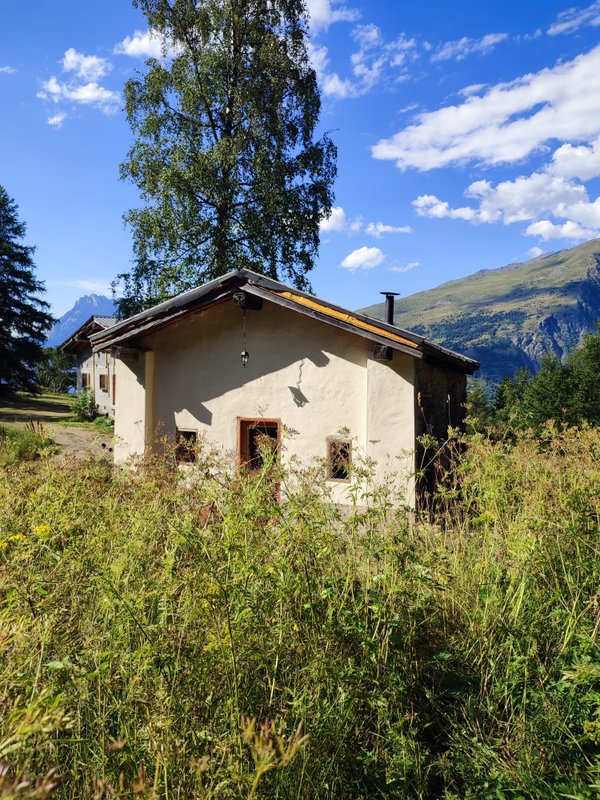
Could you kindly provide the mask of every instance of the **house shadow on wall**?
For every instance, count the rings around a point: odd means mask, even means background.
[[[261,358],[259,347],[253,353],[251,349],[247,367],[242,366],[240,354],[232,353],[231,360],[224,360],[220,371],[217,376],[213,375],[210,386],[203,385],[201,380],[195,380],[191,375],[181,393],[185,394],[187,402],[173,405],[171,413],[187,412],[200,423],[208,426],[212,424],[213,414],[206,404],[215,399],[242,387],[246,383],[257,381],[287,368],[298,360],[298,353],[291,356],[274,345],[267,358]],[[325,368],[330,362],[330,357],[320,348],[302,345],[302,357],[298,364],[296,384],[287,386],[295,406],[302,408],[309,404],[311,392],[305,380],[305,369],[308,362],[318,369]],[[358,359],[352,357],[341,347],[335,355],[353,363],[358,363]]]

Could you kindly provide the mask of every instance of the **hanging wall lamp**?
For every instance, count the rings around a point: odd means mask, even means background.
[[[233,301],[236,306],[242,309],[243,315],[243,334],[242,349],[240,356],[243,368],[247,365],[250,355],[247,349],[246,315],[247,309],[255,311],[263,308],[263,300],[259,297],[253,296],[243,291],[238,291],[233,294]]]
[[[249,359],[249,354],[247,350],[246,316],[246,309],[244,306],[243,311],[243,346],[242,351],[240,355],[243,368],[246,367]]]

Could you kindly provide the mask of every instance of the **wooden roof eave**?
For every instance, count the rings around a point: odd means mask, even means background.
[[[425,341],[423,347],[424,357],[429,361],[454,367],[466,374],[473,375],[480,366],[480,362],[461,355],[439,345]]]
[[[337,328],[368,339],[378,344],[390,347],[395,350],[405,353],[420,360],[423,354],[417,349],[387,337],[359,327],[343,320],[334,318],[325,312],[298,303],[290,299],[283,297],[278,293],[249,283],[243,286],[243,291],[250,293],[263,299],[325,323]]]
[[[116,336],[110,334],[111,328],[104,332],[106,336],[101,337],[99,333],[92,337],[92,348],[94,353],[135,341],[168,326],[174,322],[217,304],[230,296],[230,292],[226,291],[208,298],[202,298],[202,301],[192,306],[181,308],[167,316],[151,319],[146,323],[132,328]]]

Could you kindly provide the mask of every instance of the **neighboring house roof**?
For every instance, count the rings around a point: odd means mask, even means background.
[[[154,307],[92,334],[90,338],[94,352],[116,346],[134,346],[137,340],[183,317],[222,301],[238,290],[312,317],[332,326],[346,330],[385,346],[401,351],[419,359],[425,356],[445,362],[461,372],[471,374],[479,367],[479,362],[444,348],[416,334],[360,313],[354,312],[323,300],[263,275],[244,269],[236,270],[177,296]]]
[[[100,332],[104,331],[117,324],[118,320],[116,317],[104,316],[91,316],[62,344],[58,348],[63,352],[67,352],[74,353],[89,345],[91,335]]]

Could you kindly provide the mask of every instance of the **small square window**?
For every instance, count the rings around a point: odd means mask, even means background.
[[[260,471],[264,465],[263,457],[269,449],[277,457],[280,437],[280,420],[246,419],[238,418],[238,455],[240,466],[251,471]]]
[[[90,388],[90,373],[82,373],[81,376],[81,386],[82,390],[86,390]]]
[[[178,429],[176,431],[176,446],[175,455],[177,463],[194,463],[196,460],[196,448],[198,437],[197,430]]]
[[[106,374],[100,374],[99,377],[99,387],[101,391],[108,392],[108,375]]]
[[[350,482],[351,465],[352,445],[351,440],[331,437],[327,441],[327,452],[328,480]]]

